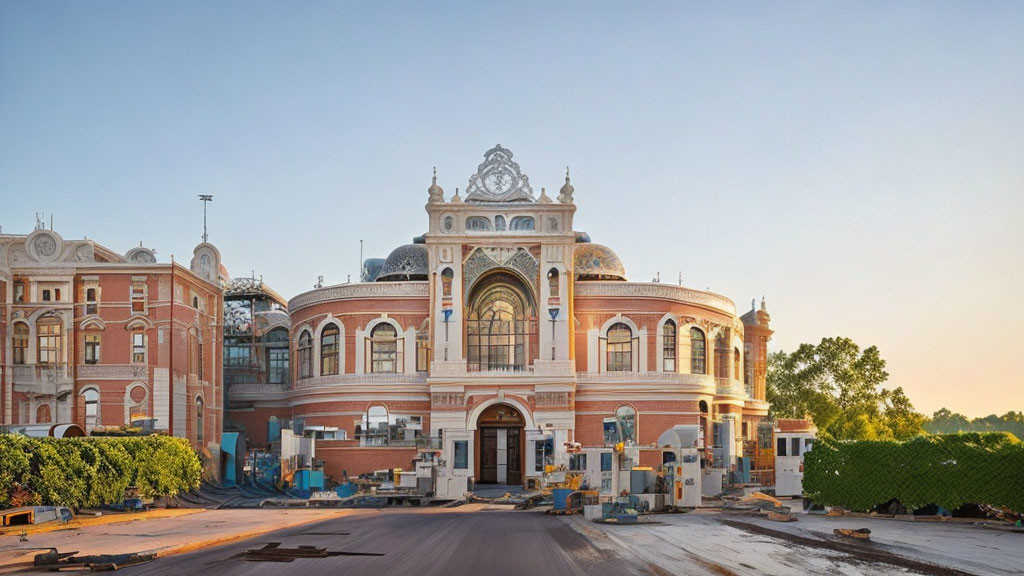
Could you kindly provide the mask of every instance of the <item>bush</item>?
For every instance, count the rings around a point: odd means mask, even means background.
[[[95,506],[122,501],[127,486],[137,486],[140,494],[147,497],[170,496],[199,486],[202,469],[198,457],[185,439],[156,435],[144,437],[106,437],[61,439],[49,438],[30,438],[20,435],[0,434],[0,508],[26,504],[62,505],[78,508]]]
[[[952,510],[969,503],[1009,508],[1024,513],[1024,444],[1010,433],[965,433],[958,434],[919,437],[904,441],[843,441],[821,438],[805,456],[803,486],[805,496],[821,504],[842,506],[852,510],[867,510],[895,499],[910,510],[933,504]]]

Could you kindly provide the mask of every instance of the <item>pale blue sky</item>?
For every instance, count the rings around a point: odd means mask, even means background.
[[[1024,2],[908,2],[735,4],[727,8],[677,2],[640,7],[634,3],[446,4],[193,2],[5,2],[0,3],[0,222],[5,232],[30,232],[36,211],[52,212],[61,235],[91,238],[122,253],[142,240],[162,258],[188,259],[202,232],[200,194],[213,194],[209,232],[234,276],[256,272],[286,297],[310,288],[319,273],[331,284],[357,273],[358,239],[366,240],[366,256],[380,256],[426,230],[424,205],[432,165],[448,195],[463,187],[486,150],[498,142],[511,149],[536,188],[558,189],[570,164],[578,207],[576,228],[617,249],[634,281],[661,277],[726,294],[743,310],[766,293],[779,349],[837,334],[880,347],[889,364],[890,385],[903,385],[918,408],[929,413],[944,405],[973,416],[1024,408],[1023,356],[1024,287]]]

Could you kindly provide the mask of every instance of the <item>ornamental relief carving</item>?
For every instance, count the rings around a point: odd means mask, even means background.
[[[428,283],[424,281],[417,281],[413,282],[390,282],[349,284],[325,288],[299,295],[289,301],[289,310],[293,310],[306,306],[323,302],[348,298],[389,297],[427,297],[429,293]]]
[[[475,282],[486,272],[494,268],[503,267],[512,269],[520,273],[531,283],[536,281],[539,265],[537,261],[525,248],[487,247],[479,247],[469,256],[464,265],[465,282],[464,287],[464,292],[467,297]]]
[[[606,296],[635,297],[649,297],[658,298],[702,305],[722,311],[732,316],[736,314],[735,304],[727,298],[715,294],[681,287],[662,284],[615,282],[578,282],[576,286],[576,295],[581,296],[601,297]]]
[[[145,380],[148,376],[148,368],[143,365],[80,365],[77,369],[79,378],[86,379],[121,380]]]

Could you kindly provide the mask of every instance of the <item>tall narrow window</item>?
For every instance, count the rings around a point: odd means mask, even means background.
[[[100,353],[100,335],[96,334],[85,334],[85,364],[98,364]]]
[[[196,442],[203,442],[204,438],[204,403],[201,397],[197,397],[195,405],[196,421]]]
[[[452,293],[452,283],[454,274],[451,268],[446,268],[441,272],[442,286],[442,293],[443,297],[450,297]]]
[[[197,369],[197,379],[200,381],[204,380],[204,347],[201,336],[200,336],[198,340]]]
[[[85,425],[87,433],[99,424],[99,395],[96,389],[92,388],[86,390],[82,393],[85,407]]]
[[[42,291],[42,301],[46,302],[51,301],[51,292],[49,289],[45,289],[43,290]]]
[[[13,357],[12,359],[14,364],[25,364],[26,362],[29,338],[29,329],[28,325],[19,322],[14,325],[14,331],[12,337]]]
[[[547,274],[549,285],[549,298],[559,298],[559,271],[555,268],[551,268]]]
[[[663,371],[668,372],[676,372],[676,338],[677,328],[674,320],[667,320],[663,326],[662,332],[663,366]]]
[[[311,334],[307,331],[303,331],[300,336],[298,344],[299,366],[299,378],[302,379],[312,377],[313,368],[312,341]]]
[[[390,323],[380,323],[371,331],[371,372],[378,373],[394,373],[398,371],[399,360],[397,333],[395,328]]]
[[[607,371],[632,371],[632,333],[630,328],[625,324],[620,322],[615,324],[608,330],[607,345]]]
[[[690,328],[691,348],[691,374],[706,374],[706,340],[703,332],[697,328]]]
[[[339,371],[339,340],[340,330],[336,325],[332,324],[325,328],[321,334],[321,375],[337,375]]]
[[[24,281],[20,281],[13,284],[14,291],[14,303],[23,303],[25,300],[25,289],[26,287]]]
[[[288,343],[289,337],[287,329],[283,328],[277,328],[270,331],[265,340],[267,360],[267,364],[268,382],[272,384],[287,384],[289,376],[289,352]]]
[[[145,334],[139,330],[132,333],[132,363],[141,364],[146,363],[146,343]]]
[[[86,299],[85,311],[87,315],[96,314],[98,310],[97,293],[97,288],[86,288]]]
[[[62,325],[57,320],[47,320],[37,325],[37,339],[38,363],[51,365],[60,363],[62,343]]]
[[[430,327],[430,323],[428,318],[421,326],[416,335],[416,350],[417,354],[416,361],[416,368],[418,372],[425,372],[429,370],[430,356],[430,344],[431,340]]]
[[[61,289],[55,287],[54,292],[54,300],[57,301],[61,301]]]
[[[740,372],[741,370],[741,354],[738,349],[734,349],[734,379],[740,380],[741,376]]]
[[[144,313],[146,310],[146,288],[144,284],[133,284],[131,288],[131,305],[133,313]]]

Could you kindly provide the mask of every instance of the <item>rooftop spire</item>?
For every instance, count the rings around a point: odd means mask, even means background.
[[[432,183],[428,190],[429,199],[428,200],[429,203],[444,203],[444,193],[442,188],[437,185],[437,179],[436,166],[433,169]]]
[[[573,203],[573,198],[574,188],[570,181],[570,173],[569,166],[566,166],[566,172],[565,183],[561,188],[559,193],[558,200],[561,203]]]

